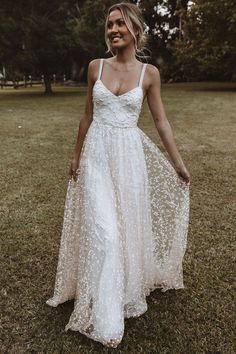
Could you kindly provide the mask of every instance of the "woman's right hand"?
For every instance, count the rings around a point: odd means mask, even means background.
[[[70,168],[69,173],[70,179],[74,178],[73,179],[75,182],[77,179],[77,174],[79,166],[79,158],[77,159],[72,159]]]
[[[183,182],[183,185],[186,187],[190,185],[190,174],[189,172],[183,163],[182,164],[178,166],[174,166],[175,169],[177,173],[180,178],[181,182]]]

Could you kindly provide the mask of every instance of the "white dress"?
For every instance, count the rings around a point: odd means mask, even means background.
[[[146,65],[144,63],[138,86],[118,97],[105,87],[101,79],[103,60],[101,60],[98,78],[93,87],[93,102],[94,106],[93,119],[85,138],[81,154],[78,178],[76,182],[72,180],[69,182],[65,205],[64,219],[53,298],[47,299],[47,305],[54,306],[74,298],[74,309],[65,328],[77,331],[103,344],[112,339],[121,342],[124,332],[124,318],[142,315],[147,309],[146,296],[157,287],[163,290],[183,288],[182,262],[186,247],[189,213],[189,188],[182,185],[174,168],[157,147],[137,125],[142,105],[143,97],[142,83]]]

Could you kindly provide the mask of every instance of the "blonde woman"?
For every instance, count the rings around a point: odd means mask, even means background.
[[[105,28],[105,37],[108,47],[114,55],[108,59],[96,59],[89,64],[88,75],[88,91],[85,112],[80,122],[79,131],[70,170],[70,179],[66,198],[64,219],[54,293],[53,297],[47,301],[48,305],[54,306],[74,298],[74,310],[65,328],[80,332],[88,337],[109,347],[117,347],[121,341],[124,333],[124,319],[142,315],[147,309],[146,297],[152,290],[159,288],[165,290],[183,288],[182,262],[186,247],[189,211],[189,185],[190,177],[176,146],[171,128],[166,117],[160,94],[160,76],[156,67],[141,63],[136,57],[145,44],[142,14],[136,5],[128,3],[121,3],[112,6],[108,11]],[[167,160],[157,147],[137,125],[143,101],[146,97],[158,132],[170,157],[171,163]]]

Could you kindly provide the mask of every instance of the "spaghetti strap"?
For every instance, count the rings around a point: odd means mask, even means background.
[[[138,86],[142,87],[142,84],[145,72],[147,65],[146,63],[144,64],[143,65],[140,77]]]
[[[104,59],[100,59],[99,71],[98,76],[98,80],[100,80],[102,72],[103,67]]]

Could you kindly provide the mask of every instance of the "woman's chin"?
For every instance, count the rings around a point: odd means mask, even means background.
[[[126,45],[118,43],[112,43],[111,47],[112,47],[113,50],[117,50],[122,49],[126,47]]]

